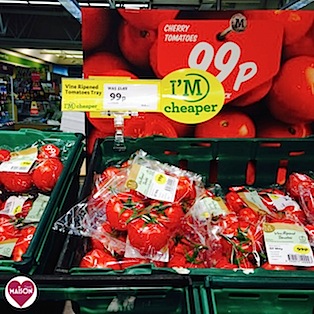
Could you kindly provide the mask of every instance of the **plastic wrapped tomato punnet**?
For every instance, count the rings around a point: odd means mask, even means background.
[[[122,268],[135,264],[152,262],[159,266],[165,266],[169,259],[169,249],[172,236],[181,225],[183,219],[204,189],[201,176],[186,170],[158,161],[140,149],[132,155],[128,161],[115,165],[107,167],[101,174],[95,175],[94,187],[90,196],[82,202],[73,207],[68,214],[63,217],[55,224],[55,228],[62,231],[71,228],[70,233],[82,234],[91,237],[92,251],[102,246],[103,250],[115,257]],[[73,227],[73,221],[76,221],[77,228]],[[93,252],[87,252],[88,256]]]
[[[36,230],[37,226],[49,200],[50,195],[63,169],[63,164],[68,157],[69,150],[76,142],[50,138],[48,139],[39,140],[28,146],[0,147],[0,259],[7,259],[17,261],[21,261],[24,253],[26,252]]]

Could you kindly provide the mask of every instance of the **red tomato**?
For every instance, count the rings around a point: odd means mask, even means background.
[[[169,238],[169,232],[167,228],[163,225],[157,221],[151,220],[147,220],[143,218],[139,218],[132,221],[128,224],[128,238],[131,245],[138,250],[142,256],[154,254],[153,255],[167,245]]]
[[[22,260],[22,256],[27,250],[31,241],[36,230],[36,227],[34,226],[29,226],[22,229],[21,228],[20,234],[12,253],[12,259],[15,261],[20,261]]]
[[[194,268],[206,268],[206,265],[203,259],[197,259],[197,258],[193,256],[193,252],[187,252],[185,255],[181,254],[175,254],[171,256],[167,266],[168,267],[172,268],[173,267]]]
[[[225,195],[226,204],[229,209],[230,210],[237,213],[238,211],[239,213],[240,209],[248,207],[247,206],[247,205],[240,197],[237,192],[231,191]]]
[[[298,199],[300,198],[300,187],[302,191],[303,190],[311,189],[311,187],[314,187],[314,180],[306,174],[298,173],[294,173],[290,174],[287,181],[286,186],[287,191],[293,198]]]
[[[92,8],[82,8],[82,27],[81,31],[82,41],[83,50],[89,52],[98,48],[102,48],[104,45],[107,38],[111,31],[110,26],[110,20],[111,14],[110,10],[106,10],[102,8]]]
[[[10,151],[5,149],[0,149],[0,163],[4,161],[6,161],[10,160]]]
[[[256,224],[257,223],[259,219],[259,215],[252,209],[248,207],[247,207],[239,210],[238,214],[239,220],[241,220],[249,222],[252,224]]]
[[[224,110],[220,112],[210,120],[198,124],[195,128],[195,137],[200,138],[251,138],[255,137],[255,127],[254,123],[251,118],[247,115],[237,110],[230,109],[228,110]]]
[[[157,38],[157,32],[153,30],[139,29],[126,22],[122,22],[120,26],[118,36],[118,40],[120,49],[125,58],[132,64],[138,67],[143,68],[149,68],[149,51],[151,47]],[[138,47],[135,50],[134,47]]]
[[[152,212],[156,212],[159,221],[170,230],[172,231],[177,228],[180,224],[181,220],[184,216],[184,212],[181,205],[177,203],[163,203],[153,202],[153,206],[154,206],[151,210]]]
[[[262,265],[263,270],[264,269],[269,270],[296,270],[297,268],[297,267],[290,265],[272,265],[268,263],[270,262],[267,262]]]
[[[196,191],[195,187],[194,182],[185,176],[180,176],[179,179],[175,196],[174,202],[184,202],[193,200],[194,202],[196,195]]]
[[[311,26],[313,22],[313,15],[311,12],[290,10],[269,10],[261,12],[257,10],[245,10],[245,16],[249,19],[256,19],[260,20],[263,19],[276,21],[282,24],[284,28],[284,45],[289,45],[294,43],[307,33]]]
[[[30,190],[33,184],[33,180],[32,175],[28,173],[10,172],[2,172],[0,173],[1,179],[1,181],[4,186],[8,191],[13,192],[24,193]]]
[[[127,230],[128,224],[132,218],[136,218],[145,207],[142,201],[142,198],[131,193],[123,192],[116,195],[112,196],[106,204],[106,212],[107,220],[110,224],[112,228],[123,231],[123,230]]]
[[[93,249],[85,254],[85,255],[82,259],[79,266],[83,268],[111,268],[115,270],[119,270],[120,266],[118,260],[115,258],[109,253],[99,249]]]
[[[49,158],[51,159],[46,159],[39,163],[39,164],[35,169],[32,174],[32,176],[35,186],[40,190],[44,192],[49,192],[53,189],[57,182],[61,174],[63,169],[63,165],[61,161],[59,159],[53,158]]]
[[[268,100],[267,104],[273,117],[281,121],[289,124],[310,123],[314,120],[314,94],[313,90],[314,78],[314,57],[305,56],[301,56],[290,59],[283,64],[278,74],[274,79],[274,82],[271,90],[268,96]]]
[[[312,133],[310,125],[301,123],[299,124],[288,124],[272,118],[268,116],[267,118],[260,120],[256,123],[257,129],[257,137],[262,138],[301,138],[309,136]]]

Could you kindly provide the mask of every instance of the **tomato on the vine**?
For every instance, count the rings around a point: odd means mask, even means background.
[[[163,224],[158,221],[158,219],[150,218],[147,219],[143,216],[142,218],[138,218],[132,221],[128,225],[128,238],[131,245],[139,251],[141,255],[145,255],[154,254],[159,251],[167,245],[169,238],[169,231]]]
[[[177,228],[180,224],[181,220],[184,216],[184,212],[180,203],[167,203],[155,201],[151,203],[153,207],[152,206],[151,212],[156,214],[158,216],[158,220],[171,231]]]
[[[106,211],[107,221],[110,223],[111,227],[121,231],[127,230],[128,223],[133,219],[139,216],[141,211],[145,208],[142,198],[131,193],[126,192],[122,192],[114,195],[110,198],[106,204]]]

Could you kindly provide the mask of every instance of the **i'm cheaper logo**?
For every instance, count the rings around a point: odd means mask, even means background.
[[[276,75],[280,67],[280,60],[283,35],[283,26],[274,21],[248,20],[246,28],[243,32],[236,32],[232,31],[222,40],[217,38],[217,35],[228,29],[230,23],[229,20],[173,20],[160,23],[158,34],[157,59],[157,71],[163,77],[173,71],[184,68],[192,68],[206,71],[212,74],[223,84],[226,94],[226,101],[230,101],[239,96],[267,81]]]

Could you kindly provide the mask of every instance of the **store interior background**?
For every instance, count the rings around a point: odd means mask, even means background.
[[[83,54],[81,36],[81,8],[92,7],[101,7],[114,9],[119,7],[140,8],[157,8],[164,9],[178,8],[182,10],[204,10],[217,11],[221,10],[280,9],[314,9],[313,0],[302,1],[296,0],[197,0],[174,1],[164,0],[120,1],[110,0],[106,1],[94,0],[52,0],[48,1],[34,0],[0,0],[0,128],[5,129],[11,128],[32,127],[40,129],[59,129],[62,121],[61,102],[62,93],[61,86],[62,77],[82,78]]]

